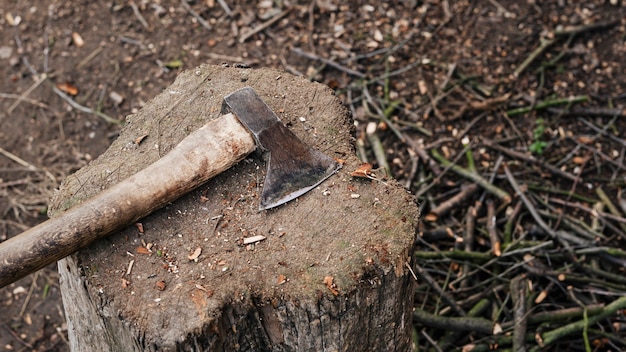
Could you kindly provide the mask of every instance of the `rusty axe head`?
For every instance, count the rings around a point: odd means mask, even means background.
[[[268,153],[267,171],[260,201],[260,210],[269,209],[285,203],[296,198],[314,188],[337,171],[340,167],[339,163],[317,150],[310,147],[302,141],[282,123],[275,114],[256,93],[251,87],[245,87],[227,95],[224,99],[226,104],[248,130],[252,133],[259,149]]]

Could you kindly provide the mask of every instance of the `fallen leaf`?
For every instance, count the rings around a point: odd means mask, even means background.
[[[362,163],[356,170],[351,173],[351,176],[356,177],[366,178],[370,178],[371,174],[372,174],[371,169],[372,171],[372,165],[368,163]]]
[[[284,275],[280,274],[277,279],[277,284],[280,285],[286,282],[286,277]]]
[[[121,279],[121,284],[122,288],[128,288],[126,287],[130,286],[130,281],[124,278]]]
[[[182,60],[173,60],[164,64],[165,66],[166,67],[170,69],[174,69],[182,67],[183,63]]]
[[[166,283],[162,280],[155,282],[155,287],[160,291],[164,291],[166,287]]]
[[[147,134],[136,138],[134,141],[135,144],[138,145],[148,136]]]
[[[325,276],[323,282],[331,292],[335,296],[339,294],[338,288],[334,282],[334,278],[331,276]]]
[[[142,246],[138,246],[136,249],[136,253],[139,254],[151,254],[152,252],[147,248]]]

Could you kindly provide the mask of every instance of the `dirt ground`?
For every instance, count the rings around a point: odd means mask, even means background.
[[[513,283],[523,280],[533,313],[595,305],[615,308],[583,330],[559,336],[554,342],[541,333],[558,331],[553,324],[528,325],[528,347],[546,345],[545,350],[622,350],[626,348],[623,310],[626,232],[623,201],[626,113],[626,0],[550,1],[480,1],[414,0],[381,2],[316,0],[306,2],[290,1],[40,1],[5,0],[0,8],[0,242],[46,219],[47,202],[62,179],[107,150],[126,118],[175,80],[177,73],[204,63],[276,68],[330,85],[352,111],[356,126],[359,156],[382,175],[386,169],[417,196],[425,216],[419,237],[425,248],[435,253],[458,250],[489,256],[490,262],[464,258],[418,257],[422,278],[414,298],[416,307],[431,312],[467,312],[482,298],[490,298],[491,306],[477,314],[500,324],[508,336],[526,336],[506,323],[515,320]],[[69,351],[55,265],[51,266],[0,290],[0,349],[8,351]],[[443,350],[466,346],[495,348],[512,344],[476,330],[447,344],[445,332],[415,317],[415,348],[429,348],[438,341]],[[443,304],[438,299],[437,287],[446,291]],[[451,297],[464,309],[458,310],[445,297]],[[581,233],[589,235],[583,240],[571,238]],[[570,316],[560,324],[577,321]]]

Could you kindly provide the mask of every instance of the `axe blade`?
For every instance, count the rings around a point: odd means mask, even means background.
[[[269,153],[267,171],[260,201],[260,210],[268,209],[278,206],[296,198],[313,189],[333,174],[340,168],[340,164],[321,152],[307,145],[285,126],[276,115],[257,94],[251,87],[245,87],[227,95],[224,100],[230,109],[251,133],[256,141],[258,148]]]

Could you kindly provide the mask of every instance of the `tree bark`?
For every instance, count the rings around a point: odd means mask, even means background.
[[[407,268],[414,245],[418,211],[413,197],[394,181],[379,182],[349,176],[360,165],[353,150],[350,119],[346,110],[327,87],[277,71],[204,66],[182,73],[171,86],[131,117],[118,138],[101,157],[66,179],[51,205],[51,217],[134,174],[161,157],[196,128],[221,115],[223,96],[243,86],[252,86],[279,117],[302,141],[343,162],[343,169],[308,194],[273,210],[258,212],[258,202],[265,169],[262,154],[255,154],[193,191],[141,220],[141,226],[131,226],[59,262],[62,290],[72,351],[357,351],[408,351],[410,344],[414,280]],[[246,245],[244,240],[259,235],[265,239]],[[133,143],[139,136],[146,136],[140,144]]]

